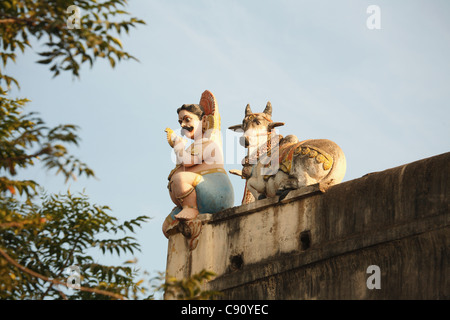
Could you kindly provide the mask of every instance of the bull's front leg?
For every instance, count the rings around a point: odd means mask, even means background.
[[[292,177],[280,170],[274,177],[273,182],[272,193],[277,194],[285,190],[289,190],[296,189],[299,187],[299,180],[294,177]]]
[[[279,171],[275,176],[273,179],[273,183],[272,192],[275,192],[275,195],[279,196],[279,197],[278,201],[282,201],[288,194],[290,191],[298,189],[300,186],[299,179],[296,178],[289,175],[282,171]]]
[[[259,182],[259,179],[255,177],[250,177],[247,181],[247,187],[248,189],[256,200],[257,200],[265,196],[265,187],[263,183],[262,185],[260,180]]]

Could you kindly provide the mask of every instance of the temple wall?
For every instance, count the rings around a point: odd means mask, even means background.
[[[197,247],[190,251],[187,239],[180,233],[172,235],[168,241],[167,274],[179,278],[187,277],[204,269],[214,271],[217,276],[204,287],[223,292],[223,299],[450,299],[449,271],[450,223],[450,153],[439,155],[335,185],[324,192],[316,185],[293,191],[279,203],[277,197],[235,207],[214,215],[201,215],[202,229]],[[367,273],[367,268],[372,265],[378,266],[380,271],[379,280],[380,289],[368,289],[367,280],[373,273]]]

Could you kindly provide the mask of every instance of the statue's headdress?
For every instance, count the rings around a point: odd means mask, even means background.
[[[203,92],[200,101],[200,106],[204,109],[203,130],[206,138],[213,140],[218,143],[221,141],[220,136],[220,116],[217,102],[214,96],[210,91],[207,90]]]

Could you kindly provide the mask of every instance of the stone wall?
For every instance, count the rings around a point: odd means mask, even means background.
[[[277,198],[267,199],[229,209],[214,215],[201,215],[202,227],[198,245],[194,250],[190,250],[187,239],[180,233],[170,236],[168,248],[167,274],[179,278],[187,277],[203,269],[214,271],[217,276],[204,288],[222,291],[224,299],[450,299],[449,269],[450,223],[450,152],[380,172],[372,173],[360,178],[333,186],[323,193],[317,185],[293,191],[279,203]],[[380,271],[380,289],[368,289],[367,280],[372,274],[367,272],[367,268],[372,265],[378,266]]]

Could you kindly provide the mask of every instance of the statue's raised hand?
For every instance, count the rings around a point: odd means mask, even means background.
[[[171,128],[166,128],[165,131],[167,134],[167,140],[169,144],[173,149],[174,147],[174,146],[181,142],[184,142],[185,140],[177,135]]]

